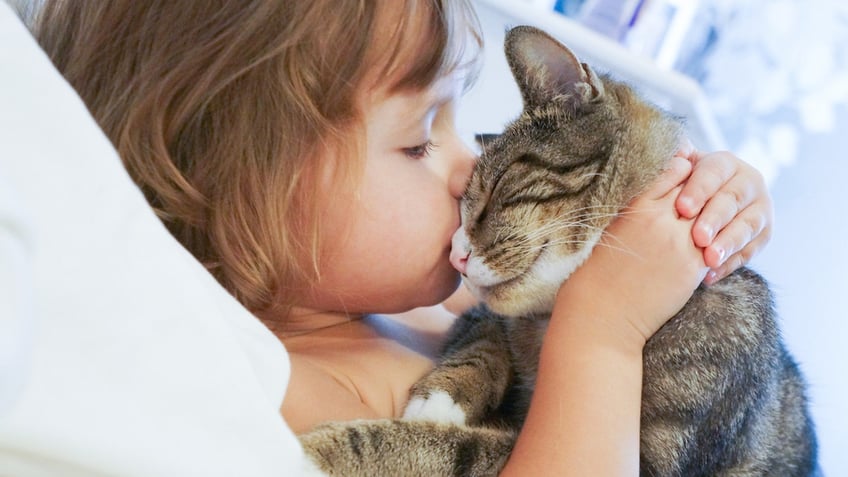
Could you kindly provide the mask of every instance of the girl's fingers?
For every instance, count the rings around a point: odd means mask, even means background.
[[[756,188],[752,186],[750,181],[743,177],[736,176],[704,204],[693,228],[693,238],[696,244],[701,247],[707,247],[712,243],[718,233],[730,224],[739,225],[734,223],[737,216],[751,206],[758,197]],[[762,215],[760,208],[755,207],[754,210]],[[758,218],[752,217],[748,221],[756,220]],[[759,220],[764,221],[764,217],[759,217]]]
[[[765,246],[769,239],[770,231],[765,231],[744,247],[739,252],[735,253],[725,260],[723,264],[716,268],[710,270],[704,280],[705,285],[711,285],[724,278],[749,262],[751,258],[759,252]]]
[[[712,284],[748,262],[770,239],[773,210],[767,188],[761,174],[755,169],[737,158],[731,152],[717,152],[705,154],[694,151],[687,157],[693,166],[689,180],[684,185],[674,205],[681,216],[696,219],[692,229],[692,237],[696,246],[704,248],[704,262],[712,269],[704,283]]]
[[[738,253],[742,251],[743,264],[770,239],[771,229],[767,210],[760,210],[764,207],[753,206],[744,210],[725,226],[721,230],[709,246],[705,248],[704,255],[705,263],[710,267],[715,270],[722,266]],[[754,247],[749,247],[753,243]]]
[[[695,170],[692,174],[691,179],[685,186],[676,203],[678,213],[687,218],[693,218],[698,214],[710,198],[714,196],[737,172],[737,160],[732,154],[725,152],[717,152],[701,156],[697,152],[691,155]]]
[[[674,190],[686,180],[691,172],[692,166],[690,162],[684,158],[675,156],[670,160],[666,169],[654,183],[641,197],[648,199],[661,199]]]
[[[688,137],[684,137],[681,141],[679,149],[675,155],[687,159],[690,163],[694,165],[700,160],[701,154],[695,150],[694,146],[691,141]]]

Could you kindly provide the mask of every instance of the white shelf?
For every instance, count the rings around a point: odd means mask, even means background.
[[[459,115],[460,127],[466,132],[497,132],[520,112],[521,101],[505,60],[502,47],[505,31],[511,27],[524,24],[532,25],[544,30],[564,43],[581,58],[599,71],[604,71],[632,85],[646,97],[667,110],[686,119],[688,135],[697,148],[710,151],[726,149],[726,144],[701,88],[694,80],[678,72],[660,68],[649,59],[635,55],[619,44],[554,11],[536,6],[533,2],[517,0],[474,0],[482,25],[486,47],[483,70],[477,85],[469,94]]]

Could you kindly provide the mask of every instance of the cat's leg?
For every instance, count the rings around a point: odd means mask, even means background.
[[[514,433],[500,429],[476,428],[422,421],[384,420],[366,420],[325,424],[299,437],[306,454],[317,467],[328,476],[367,476],[371,477],[390,476],[428,477],[439,476],[496,476],[507,460],[515,441]]]
[[[450,333],[439,363],[434,370],[414,385],[410,392],[410,399],[404,414],[405,419],[426,420],[464,424],[478,423],[498,408],[511,381],[513,372],[506,331],[502,318],[481,306],[470,311],[459,318]]]

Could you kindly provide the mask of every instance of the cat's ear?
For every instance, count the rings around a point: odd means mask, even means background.
[[[486,146],[490,143],[499,138],[502,134],[486,133],[479,133],[474,136],[475,141],[481,148],[485,150]]]
[[[544,105],[556,98],[564,98],[578,105],[598,98],[603,95],[603,85],[601,81],[588,65],[581,63],[570,50],[548,34],[536,28],[528,26],[519,26],[507,31],[505,43],[506,57],[523,97],[525,108],[529,109]]]

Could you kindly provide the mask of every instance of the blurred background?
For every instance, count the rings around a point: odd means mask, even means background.
[[[820,460],[825,476],[848,476],[848,311],[848,215],[843,210],[848,183],[848,168],[843,145],[848,137],[848,1],[830,0],[475,0],[486,40],[484,68],[476,85],[466,96],[459,117],[462,133],[497,132],[521,111],[521,100],[503,57],[502,44],[505,29],[520,24],[536,25],[557,37],[585,61],[630,83],[653,101],[686,118],[690,136],[700,150],[729,149],[761,171],[770,186],[775,208],[775,231],[770,243],[750,264],[773,285],[785,340],[806,375],[820,444]]]

